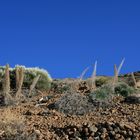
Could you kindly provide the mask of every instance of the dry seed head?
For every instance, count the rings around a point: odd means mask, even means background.
[[[94,65],[94,68],[93,73],[91,79],[91,85],[92,83],[91,88],[91,89],[95,89],[96,87],[95,78],[96,80],[97,67],[97,60]]]
[[[38,77],[35,77],[30,87],[29,96],[31,96],[32,92],[36,85],[40,77],[40,75],[36,76]]]
[[[24,78],[24,68],[20,68],[19,73],[19,88],[21,89],[23,84]]]
[[[5,94],[9,94],[10,90],[10,76],[9,69],[9,65],[7,64],[5,68],[4,82],[4,92]]]
[[[80,81],[84,79],[83,78],[86,73],[89,69],[89,67],[88,67],[85,69],[84,70],[81,75],[80,77]]]
[[[24,96],[21,94],[21,92],[24,79],[24,68],[20,67],[22,68],[19,68],[19,81],[18,90],[16,94],[16,97],[17,99]]]
[[[136,79],[133,72],[131,74],[134,84],[134,86],[137,90],[137,84]]]
[[[16,87],[17,91],[19,87],[19,78],[20,80],[19,73],[19,68],[17,66],[15,70],[16,74]]]
[[[118,75],[119,75],[123,65],[125,61],[125,59],[124,57],[120,64],[118,68]]]
[[[118,72],[116,64],[114,66],[114,83],[113,81],[114,85],[117,81],[118,83]]]

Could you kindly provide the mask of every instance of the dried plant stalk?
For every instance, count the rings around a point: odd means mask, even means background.
[[[117,83],[118,81],[118,77],[122,68],[123,65],[125,61],[125,57],[121,62],[118,68],[118,70],[116,64],[114,66],[114,79],[113,84]]]
[[[134,86],[137,90],[137,84],[136,79],[133,72],[131,74],[134,84]]]
[[[19,81],[18,90],[16,94],[16,97],[20,97],[21,96],[21,92],[24,79],[24,68],[19,68]]]
[[[118,72],[116,64],[114,66],[114,80],[113,84],[117,83],[118,81]]]
[[[30,87],[29,96],[32,96],[32,92],[36,85],[39,80],[40,76],[39,74],[37,77],[35,77]]]
[[[93,73],[91,77],[91,88],[92,90],[96,89],[96,78],[97,66],[97,62],[96,60],[94,67]]]
[[[81,75],[80,77],[80,81],[84,79],[83,78],[86,73],[89,69],[89,67],[88,67],[85,69],[84,70]]]
[[[124,57],[120,64],[118,68],[118,75],[119,75],[123,65],[125,61],[125,59]]]
[[[10,78],[9,65],[7,64],[5,68],[5,72],[3,84],[4,95],[5,99],[5,104],[9,104],[12,100],[12,96],[10,94]]]
[[[3,89],[4,87],[4,92],[5,94],[9,94],[10,90],[10,76],[9,69],[9,65],[7,64],[5,68],[4,82]]]
[[[19,87],[19,78],[20,80],[19,73],[19,68],[17,66],[15,70],[16,74],[16,87],[17,91]]]

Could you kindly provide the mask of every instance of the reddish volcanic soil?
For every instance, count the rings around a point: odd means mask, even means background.
[[[16,118],[20,117],[24,118],[23,124],[23,129],[19,134],[8,137],[6,132],[3,127],[0,130],[0,140],[11,139],[15,139],[19,137],[19,139],[42,140],[140,140],[140,104],[129,104],[122,101],[125,100],[121,97],[116,97],[113,102],[113,105],[103,108],[99,107],[95,107],[93,111],[83,115],[72,115],[64,114],[52,108],[48,108],[49,105],[54,103],[60,99],[65,94],[59,94],[51,92],[48,94],[43,92],[44,96],[51,96],[53,97],[43,103],[38,104],[38,100],[42,98],[41,94],[32,98],[28,102],[20,103],[19,105],[6,107],[4,106],[0,108],[1,120],[4,115],[4,112],[8,112],[10,110],[11,114],[16,114]],[[23,138],[18,135],[19,135],[23,132]],[[86,96],[84,95],[79,93],[80,96]]]

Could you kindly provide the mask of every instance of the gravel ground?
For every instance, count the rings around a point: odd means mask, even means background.
[[[19,139],[36,140],[140,140],[140,104],[130,104],[123,102],[124,98],[120,97],[116,97],[113,101],[113,105],[107,107],[101,108],[103,107],[89,106],[87,104],[88,100],[85,97],[85,95],[78,93],[72,95],[77,98],[73,101],[68,95],[66,98],[66,94],[58,94],[53,91],[48,94],[44,92],[44,98],[40,95],[37,96],[30,99],[30,101],[22,103],[17,106],[13,106],[7,107],[6,106],[0,107],[1,122],[6,118],[2,117],[5,112],[9,111],[17,116],[24,118],[23,129],[20,133],[17,130],[18,135],[12,134],[8,137],[7,131],[3,128],[0,127],[0,140],[15,140]],[[83,113],[82,114],[72,113],[67,111],[67,108],[62,107],[68,102],[68,107],[71,106],[72,112],[76,111],[80,112],[82,109]],[[82,102],[76,103],[76,100],[82,100]],[[76,104],[78,110],[73,110]],[[80,104],[82,104],[82,108],[78,108]],[[55,107],[56,104],[62,106]],[[93,107],[93,109],[90,108]],[[63,98],[63,103],[62,101]]]

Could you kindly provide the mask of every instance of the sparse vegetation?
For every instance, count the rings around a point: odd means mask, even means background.
[[[23,87],[29,89],[31,84],[32,84],[33,79],[39,75],[40,75],[39,81],[37,83],[36,87],[37,89],[46,91],[46,90],[50,89],[51,85],[52,79],[47,71],[43,69],[35,68],[27,68],[24,66],[18,66],[18,64],[15,68],[11,68],[9,69],[10,75],[11,88],[16,89],[18,88],[16,87],[20,84],[18,83],[20,79],[18,78],[20,77],[19,74],[20,69],[22,68],[23,71],[24,69],[24,74]],[[3,79],[4,78],[5,68],[5,66],[2,67],[1,65],[0,70],[0,75]],[[2,81],[0,81],[0,85],[2,85]]]
[[[103,85],[107,84],[110,79],[110,78],[102,76],[103,77],[98,77],[96,80],[96,85],[97,87],[101,87]]]
[[[88,95],[91,102],[95,104],[97,102],[99,102],[99,106],[100,105],[104,104],[104,107],[106,103],[107,105],[110,101],[111,102],[113,95],[113,91],[112,87],[108,84],[106,85],[104,85],[93,92]]]
[[[19,138],[21,137],[23,132],[24,132],[24,121],[25,121],[23,116],[20,116],[14,113],[9,109],[11,108],[7,108],[4,112],[1,112],[0,119],[0,130],[3,130],[3,135],[5,135],[5,137],[9,140],[15,139],[15,137]]]
[[[126,97],[131,94],[134,93],[135,89],[134,91],[134,88],[130,87],[130,86],[123,82],[120,82],[115,85],[115,89],[114,90],[116,95],[120,95]]]
[[[83,79],[83,77],[86,72],[88,68],[83,72],[80,78],[76,79],[56,79],[52,80],[49,75],[46,71],[35,68],[26,68],[22,66],[17,66],[13,69],[6,65],[6,67],[0,67],[0,77],[1,75],[0,84],[1,89],[0,96],[0,106],[4,105],[0,109],[0,139],[5,140],[21,140],[28,139],[26,140],[47,139],[68,139],[72,138],[81,139],[92,139],[96,138],[105,139],[135,138],[139,138],[140,131],[139,129],[139,103],[140,99],[139,92],[139,87],[136,88],[137,80],[132,75],[131,80],[133,80],[133,86],[129,86],[126,81],[122,80],[122,78],[118,74],[121,68],[124,61],[122,61],[119,68],[115,67],[115,77],[100,76],[96,76],[96,62],[95,64],[93,73],[91,77],[87,79]],[[133,119],[134,124],[130,125],[126,124],[124,128],[119,120],[124,120],[124,113],[125,115],[125,122],[128,117],[128,122]],[[110,121],[119,122],[119,123],[110,124]],[[92,122],[92,124],[87,124],[87,122]],[[10,103],[14,103],[13,106],[8,106],[12,104]],[[132,104],[133,102],[133,105],[128,104],[128,102]],[[32,96],[36,94],[36,97]],[[107,121],[109,123],[103,123]],[[133,126],[135,124],[137,128]],[[71,129],[71,125],[74,126]],[[137,92],[137,94],[132,94]],[[98,122],[103,122],[102,124]]]

